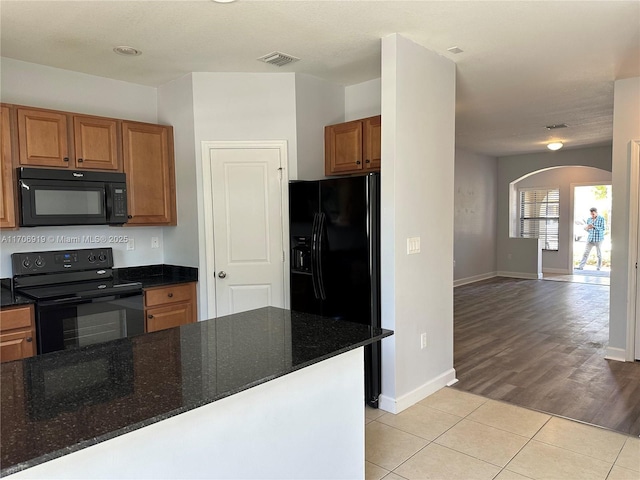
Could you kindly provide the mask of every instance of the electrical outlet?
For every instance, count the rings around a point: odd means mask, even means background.
[[[426,333],[422,333],[420,338],[421,342],[421,349],[422,349],[426,348],[427,344],[427,335]]]
[[[151,237],[151,248],[159,248],[159,241],[158,237]]]
[[[126,249],[129,250],[135,250],[135,245],[134,238],[130,237],[126,245]]]

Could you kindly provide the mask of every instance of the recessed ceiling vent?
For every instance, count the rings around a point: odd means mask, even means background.
[[[561,124],[555,124],[546,126],[546,129],[549,130],[561,129],[562,128],[567,128],[568,126],[569,125],[563,123]]]
[[[299,61],[300,59],[291,55],[284,54],[280,52],[273,52],[257,59],[257,60],[280,67],[293,62]]]

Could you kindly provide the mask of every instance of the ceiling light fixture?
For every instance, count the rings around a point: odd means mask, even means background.
[[[561,142],[553,142],[548,144],[547,143],[547,148],[553,151],[555,151],[560,149],[563,147],[563,143]]]
[[[213,2],[218,3],[231,3],[237,1],[235,0],[212,0]]]
[[[142,54],[142,51],[129,46],[118,46],[114,48],[113,49],[114,52],[120,55],[127,56],[138,56]]]
[[[447,49],[447,51],[454,54],[458,54],[463,52],[464,51],[457,46],[454,46]]]

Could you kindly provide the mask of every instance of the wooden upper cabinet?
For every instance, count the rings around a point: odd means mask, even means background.
[[[0,153],[1,157],[0,174],[0,228],[16,228],[16,214],[14,192],[14,172],[12,164],[11,117],[11,110],[7,107],[1,106],[0,129]]]
[[[362,170],[363,166],[363,147],[362,143],[363,133],[363,125],[360,120],[325,127],[325,174],[329,175],[345,173],[349,173]]]
[[[85,169],[110,170],[122,170],[120,158],[121,157],[118,139],[118,120],[77,115],[73,117],[74,130],[75,162],[76,168]]]
[[[68,115],[50,111],[35,109],[17,108],[18,128],[19,160],[20,165],[31,166],[58,167],[68,167],[70,157],[68,135]]]
[[[115,119],[72,114],[32,108],[21,108],[17,108],[18,123],[19,164],[25,166],[54,167],[94,170],[122,170],[118,123]]]
[[[124,171],[127,176],[128,193],[128,207],[130,218],[127,225],[176,225],[175,180],[175,171],[173,151],[173,127],[122,121],[122,132]]]
[[[379,170],[381,165],[381,116],[376,116],[364,119],[364,135],[363,140],[364,152],[364,166],[365,170]]]
[[[329,126],[325,127],[325,175],[335,175],[357,173],[368,171],[379,171],[380,167],[381,147],[381,116],[367,118]]]

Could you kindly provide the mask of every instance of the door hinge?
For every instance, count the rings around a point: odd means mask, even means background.
[[[278,169],[279,179],[282,180],[283,176],[283,167],[279,167]]]
[[[282,262],[285,262],[285,253],[286,252],[282,251]]]

